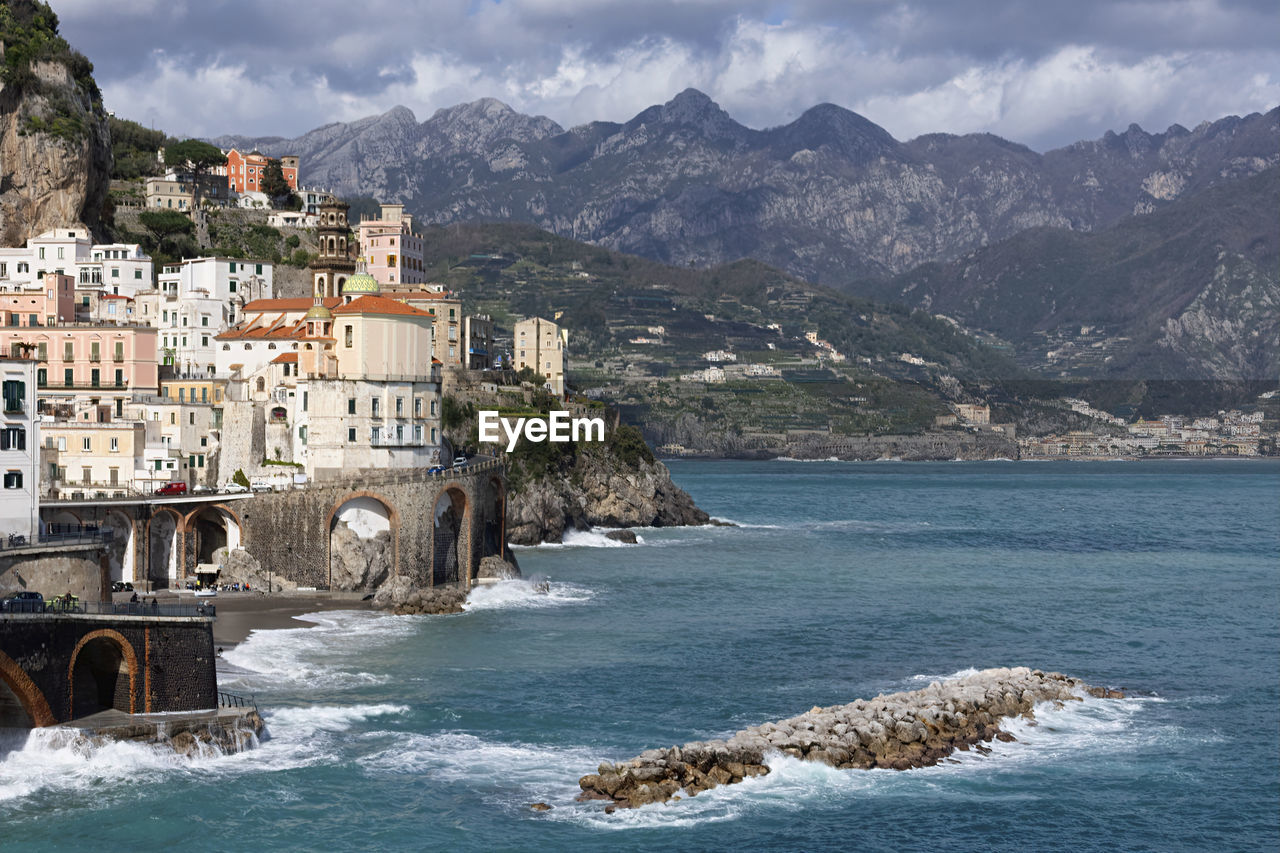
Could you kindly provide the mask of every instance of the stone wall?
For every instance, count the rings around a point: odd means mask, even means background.
[[[0,715],[12,725],[24,716],[36,726],[66,721],[98,709],[98,697],[107,698],[113,708],[128,713],[202,710],[218,706],[211,618],[68,614],[4,614],[0,615]],[[101,664],[104,659],[118,668]]]
[[[110,577],[105,548],[99,544],[80,545],[39,545],[23,548],[0,551],[0,598],[21,591],[38,591],[47,599],[70,592],[85,601],[100,601],[110,599]]]

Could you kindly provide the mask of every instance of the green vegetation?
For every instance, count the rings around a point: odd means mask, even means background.
[[[241,486],[247,489],[250,488],[250,482],[243,470],[238,468],[235,472],[232,478],[232,482]]]
[[[161,131],[151,130],[136,122],[108,116],[108,125],[111,136],[114,162],[112,179],[130,180],[162,174],[162,168],[156,157],[157,151],[176,142]]]
[[[6,86],[21,91],[35,91],[40,86],[32,65],[38,62],[51,62],[64,64],[95,111],[101,112],[101,94],[92,76],[93,65],[85,56],[73,49],[58,33],[59,22],[57,16],[47,4],[36,0],[7,0],[0,8],[0,40],[4,45],[4,60],[0,70],[0,78]]]

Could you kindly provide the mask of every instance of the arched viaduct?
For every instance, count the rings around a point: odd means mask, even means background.
[[[265,568],[301,586],[327,590],[342,586],[342,578],[334,576],[336,531],[340,522],[370,538],[385,530],[390,541],[383,555],[386,577],[407,576],[417,587],[457,584],[469,587],[486,555],[509,556],[505,540],[505,465],[500,459],[474,461],[465,468],[430,475],[426,469],[373,472],[285,491],[237,495],[225,494],[48,503],[41,507],[41,519],[51,530],[88,526],[113,532],[106,550],[109,580],[149,582],[149,588],[166,588],[196,574],[197,565],[211,563],[218,548],[243,548]]]

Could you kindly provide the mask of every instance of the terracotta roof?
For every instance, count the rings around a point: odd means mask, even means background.
[[[274,358],[271,363],[298,363],[298,354],[295,352],[290,352],[288,353],[282,353]]]
[[[399,301],[380,296],[368,295],[360,297],[345,305],[332,309],[334,314],[368,314],[399,315],[423,317],[433,317],[430,313],[418,309]]]
[[[244,306],[244,312],[274,312],[307,311],[314,305],[314,297],[299,298],[261,299],[251,301]],[[331,310],[341,304],[341,299],[337,297],[327,297],[322,299],[322,303]]]

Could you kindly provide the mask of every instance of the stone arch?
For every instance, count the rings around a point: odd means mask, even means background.
[[[134,581],[136,566],[135,527],[132,519],[120,508],[109,509],[101,525],[102,529],[110,529],[113,533],[111,543],[106,547],[111,581]]]
[[[60,507],[52,512],[45,523],[45,532],[51,534],[65,533],[79,530],[83,525],[82,516],[77,512],[65,507]],[[68,481],[64,487],[68,491],[76,487],[75,483]]]
[[[171,507],[164,506],[156,509],[146,526],[147,562],[147,579],[154,588],[166,588],[170,579],[177,580],[182,553],[181,541],[184,532],[182,515]]]
[[[237,513],[225,504],[211,504],[194,509],[183,520],[183,529],[187,537],[193,541],[193,551],[196,563],[213,563],[213,552],[220,548],[225,548],[229,551],[243,547],[243,535],[244,527],[241,519]],[[210,513],[215,514],[217,518],[210,518]]]
[[[136,690],[138,663],[132,644],[120,633],[112,629],[99,629],[85,634],[77,643],[68,663],[68,719],[73,719],[107,709],[126,711],[131,714],[136,712]],[[121,674],[127,674],[127,685],[120,681]]]
[[[335,544],[339,550],[339,558],[343,562],[338,567],[337,588],[376,586],[384,579],[375,567],[368,564],[368,573],[361,579],[356,579],[348,568],[347,552],[358,549],[358,553],[352,555],[355,560],[372,558],[376,560],[376,547],[372,548],[362,543],[376,540],[383,529],[389,533],[390,559],[389,576],[398,576],[400,572],[400,514],[390,499],[376,492],[362,490],[349,493],[337,501],[330,510],[325,524],[327,577],[330,590],[335,588]],[[339,522],[344,522],[345,533],[338,529]],[[363,540],[356,544],[355,539]]]
[[[450,484],[437,497],[433,509],[432,548],[432,586],[469,581],[471,568],[470,527],[471,502],[465,491],[457,485]]]
[[[0,726],[11,726],[13,722],[38,727],[53,725],[57,722],[45,697],[29,676],[11,657],[0,650],[0,679],[13,699],[0,690]]]

